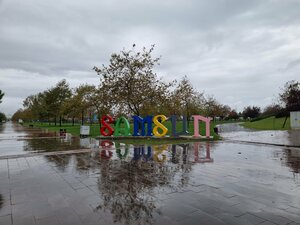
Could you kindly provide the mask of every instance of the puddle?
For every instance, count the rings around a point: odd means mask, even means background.
[[[0,136],[0,156],[29,154],[28,153],[44,152],[63,151],[85,148],[80,143],[80,139],[69,134],[60,137],[58,133],[52,132],[47,132],[40,129],[31,128],[27,128],[22,126],[18,124],[14,124],[10,122],[1,125]]]
[[[0,161],[0,213],[4,214],[8,210],[10,218],[25,218],[40,221],[44,218],[51,218],[51,223],[60,224],[75,223],[84,224],[197,224],[222,224],[228,218],[228,224],[246,224],[257,215],[259,222],[278,221],[277,213],[290,221],[300,221],[300,158],[299,149],[274,146],[219,142],[204,142],[158,145],[133,145],[107,140],[97,140],[90,138],[79,139],[68,135],[60,138],[43,136],[36,137],[29,131],[18,127],[15,131],[5,130],[6,138],[0,137],[0,155],[8,149],[19,154],[26,154],[32,152],[49,152],[73,149],[90,148],[88,152],[77,153],[71,151],[67,154],[44,154],[39,156],[11,158]],[[21,215],[14,208],[23,209],[25,204],[30,211],[23,210]],[[236,133],[245,131],[229,132]]]
[[[243,127],[240,124],[237,123],[233,124],[226,124],[220,125],[220,131],[221,129],[220,135],[226,140],[241,141],[252,142],[272,144],[282,145],[286,145],[291,146],[300,147],[300,130],[278,131],[260,131],[248,129]]]

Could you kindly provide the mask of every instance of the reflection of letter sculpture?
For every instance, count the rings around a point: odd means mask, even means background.
[[[133,160],[139,160],[142,156],[144,153],[144,146],[142,145],[138,146],[134,146],[134,155]]]
[[[156,126],[153,129],[153,134],[157,137],[161,137],[166,135],[168,131],[168,129],[161,123],[167,120],[167,117],[164,115],[158,115],[153,118],[153,121]],[[159,133],[158,129],[159,127],[162,131],[163,132]],[[161,121],[160,123],[159,119],[160,117]]]
[[[120,159],[125,159],[128,154],[129,150],[128,149],[128,145],[124,145],[126,146],[116,146],[116,151],[117,155],[119,158]],[[122,154],[122,150],[124,150],[124,154]]]
[[[140,146],[134,146],[134,155],[133,160],[138,160],[142,157],[143,160],[146,161],[151,160],[152,156],[152,150],[151,146],[147,146],[147,148],[146,150],[146,146],[142,145]]]
[[[167,160],[165,159],[167,159],[165,154],[163,154],[163,151],[168,149],[168,145],[160,145],[156,146],[153,146],[153,150],[154,154],[153,155],[153,159],[157,162],[163,162]]]
[[[215,161],[211,158],[210,153],[210,143],[208,142],[206,142],[206,151],[204,152],[200,147],[199,149],[199,144],[201,143],[197,142],[195,143],[194,144],[194,158],[195,162],[202,163],[212,162]],[[200,154],[205,152],[205,156],[201,156],[201,154],[199,157],[199,152]],[[204,145],[203,143],[202,147]]]
[[[134,131],[133,136],[144,136],[146,135],[145,130],[145,125],[147,122],[147,136],[152,136],[152,116],[148,116],[144,118],[142,118],[138,116],[132,116],[132,117],[134,121]],[[141,125],[141,135],[139,132],[139,128]]]
[[[130,126],[128,120],[124,117],[123,116],[119,118],[116,123],[115,128],[114,136],[129,136],[130,134]],[[124,127],[121,127],[121,124],[123,121]]]
[[[100,142],[100,147],[101,145],[102,149],[100,153],[101,158],[108,159],[110,159],[112,156],[112,152],[110,151],[112,146],[113,146],[113,142],[108,140],[104,140]]]
[[[152,150],[151,146],[148,146],[147,149],[147,154],[144,154],[143,157],[144,160],[147,161],[152,159]]]
[[[101,119],[101,123],[102,127],[101,127],[100,131],[103,136],[111,136],[113,134],[114,130],[109,124],[113,123],[113,121],[114,121],[112,117],[108,115],[103,115]],[[106,131],[107,129],[107,133]]]
[[[192,136],[197,137],[203,137],[203,136],[199,134],[199,120],[205,122],[206,132],[205,136],[208,138],[210,137],[210,122],[212,119],[213,118],[209,118],[198,115],[194,115],[192,116],[194,119],[194,135]]]
[[[108,148],[109,149],[114,145],[112,141],[108,140],[104,140],[100,142],[100,145],[103,149],[106,148],[104,149]]]

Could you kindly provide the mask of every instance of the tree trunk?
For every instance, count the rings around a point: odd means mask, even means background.
[[[84,122],[84,111],[82,111],[82,116],[81,121],[82,119],[81,123],[83,126]]]
[[[190,116],[187,112],[186,115],[185,115],[187,119],[187,130],[189,130],[190,124]]]
[[[57,124],[57,119],[55,115],[55,120],[54,121],[56,127]]]
[[[89,117],[90,115],[90,126],[92,126],[92,114],[90,113]]]
[[[101,131],[101,116],[99,110],[98,112],[98,120],[100,129]]]
[[[59,118],[60,128],[62,125],[62,116],[59,116]]]
[[[74,121],[75,123],[74,119],[75,120],[73,115],[72,120],[72,126],[74,126]]]
[[[186,105],[186,113],[187,121],[187,125],[188,131],[190,126],[190,121],[189,108],[187,103]]]
[[[285,120],[282,127],[283,129],[285,126],[286,122],[288,118],[288,115],[287,117],[286,115]]]

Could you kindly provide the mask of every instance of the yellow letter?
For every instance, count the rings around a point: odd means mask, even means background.
[[[167,120],[167,117],[164,115],[158,115],[153,118],[153,121],[156,126],[153,129],[153,134],[157,137],[161,137],[166,135],[168,131],[168,129],[161,123]],[[157,131],[159,127],[162,131],[161,133]],[[161,122],[160,122],[158,118],[161,118]]]

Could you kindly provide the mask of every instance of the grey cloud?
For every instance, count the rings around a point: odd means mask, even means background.
[[[288,63],[284,69],[282,70],[286,71],[291,69],[300,65],[300,59],[295,59],[297,60],[294,60]]]
[[[120,51],[124,47],[128,49],[134,42],[139,47],[156,44],[155,55],[162,55],[161,64],[156,69],[159,76],[169,80],[187,75],[199,90],[214,95],[226,104],[233,105],[239,110],[249,103],[266,104],[289,79],[297,79],[297,72],[300,55],[299,51],[300,19],[300,2],[295,0],[288,1],[270,0],[263,1],[233,0],[202,1],[194,0],[168,0],[164,1],[152,0],[141,1],[137,0],[122,1],[118,0],[89,0],[85,1],[61,0],[45,0],[41,1],[27,0],[0,0],[0,89],[7,88],[7,97],[23,99],[32,92],[47,88],[65,77],[73,85],[89,82],[96,85],[100,78],[90,69],[96,65],[107,64],[111,53]],[[277,68],[287,68],[282,71]],[[19,105],[11,108],[18,109]]]

